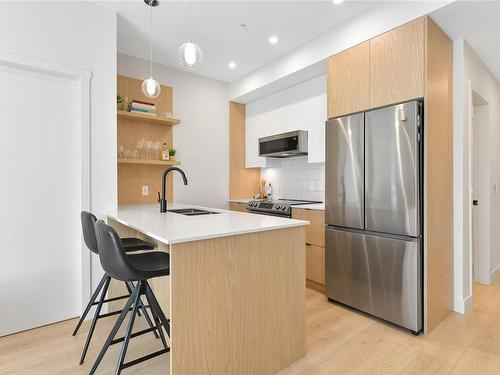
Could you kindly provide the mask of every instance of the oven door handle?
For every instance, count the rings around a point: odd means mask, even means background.
[[[287,218],[291,218],[291,215],[289,214],[285,214],[275,213],[260,211],[252,210],[247,208],[248,213],[263,215],[279,217]]]

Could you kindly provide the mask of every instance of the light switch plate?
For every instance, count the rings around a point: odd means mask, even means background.
[[[143,185],[145,186],[142,186],[142,195],[144,196],[148,196],[149,194],[149,187],[147,185]]]

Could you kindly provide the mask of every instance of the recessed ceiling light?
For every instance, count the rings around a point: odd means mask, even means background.
[[[228,63],[228,67],[232,69],[234,69],[236,67],[236,63],[232,61]]]
[[[343,3],[345,1],[343,0],[332,0],[333,4],[338,5]]]
[[[269,43],[274,44],[278,43],[279,39],[277,36],[271,36],[269,39]]]

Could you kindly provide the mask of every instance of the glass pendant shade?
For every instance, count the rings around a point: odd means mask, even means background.
[[[180,64],[185,67],[189,69],[194,70],[198,68],[201,64],[203,60],[203,54],[201,50],[198,45],[197,45],[191,41],[185,43],[180,46],[178,55]]]
[[[142,90],[145,96],[150,98],[154,98],[158,97],[161,91],[161,88],[159,83],[151,77],[143,81],[142,86]]]

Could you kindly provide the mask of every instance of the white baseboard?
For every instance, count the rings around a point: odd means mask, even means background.
[[[491,277],[490,275],[491,284],[493,284],[495,280],[499,275],[500,277],[500,266],[499,264],[496,268],[491,271]]]
[[[454,311],[458,313],[465,314],[471,309],[473,299],[472,294],[464,299],[456,299],[454,302],[454,308],[453,306]]]

